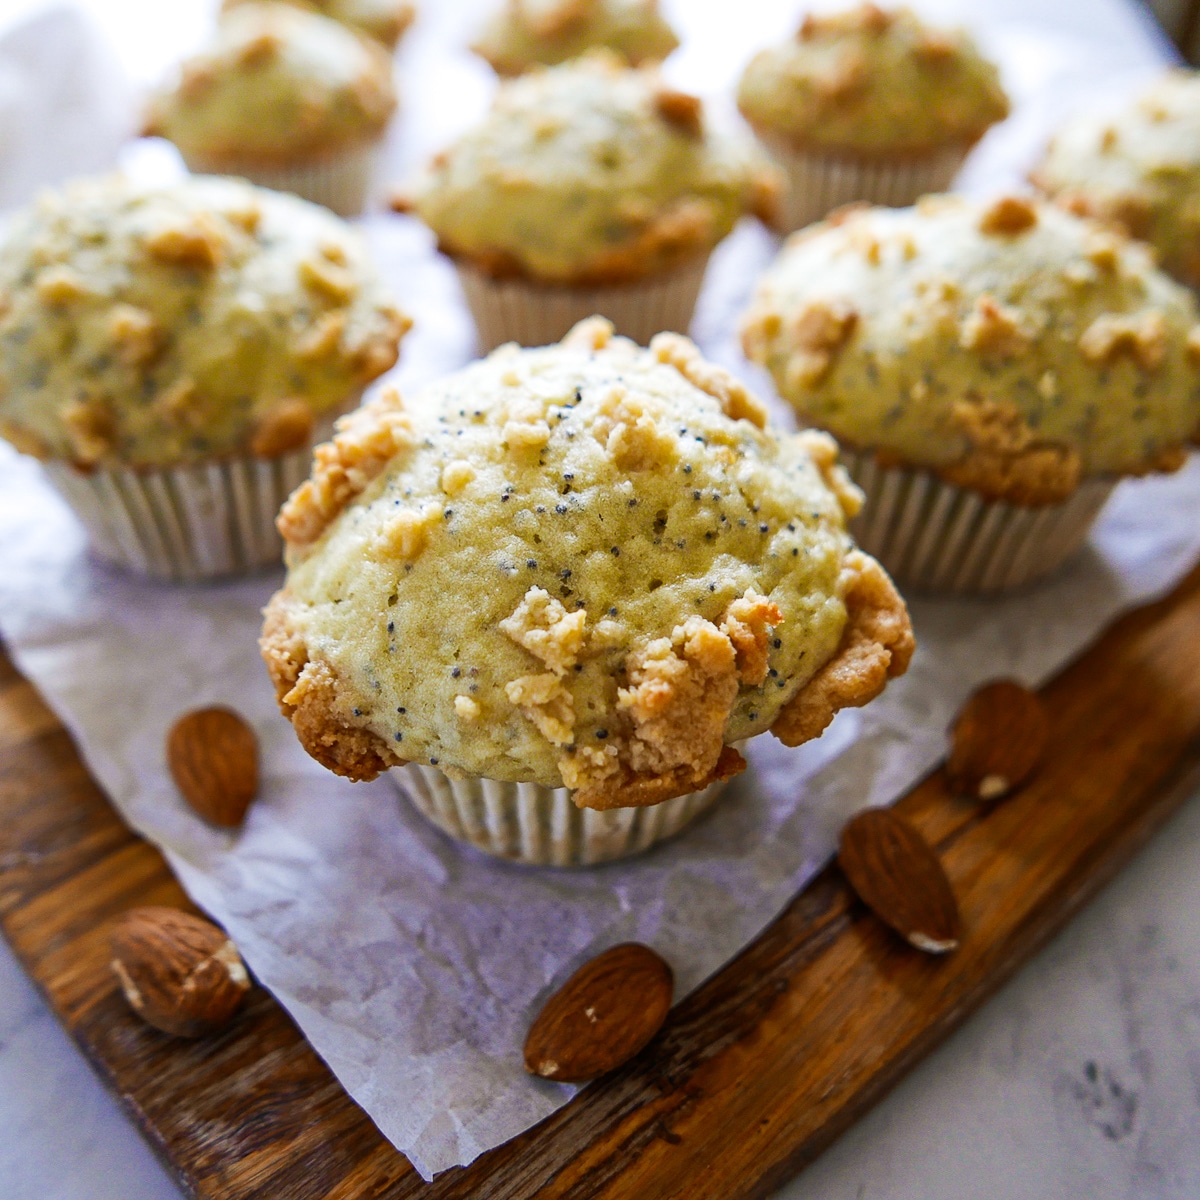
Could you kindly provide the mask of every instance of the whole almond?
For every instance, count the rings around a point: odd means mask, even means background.
[[[637,1054],[660,1028],[670,1009],[674,977],[668,964],[650,948],[636,943],[623,943],[604,952],[582,966],[550,997],[530,1028],[524,1047],[525,1067],[530,1073],[560,1082],[584,1082],[615,1069]]]
[[[163,1032],[181,1037],[196,1038],[224,1026],[235,1015],[252,983],[233,942],[215,924],[174,908],[151,906],[130,910],[119,919],[111,933],[112,968],[130,1005],[140,1017]]]
[[[946,770],[949,785],[956,794],[984,800],[996,800],[1010,793],[1029,779],[1043,760],[1048,742],[1049,716],[1038,694],[1013,681],[1003,680],[985,685],[970,697],[960,712],[951,730],[951,748]]]
[[[961,919],[953,891],[936,853],[912,825],[887,808],[868,808],[849,820],[841,835],[837,861],[857,894],[877,915],[916,948],[929,953],[940,954],[955,950],[961,937]]]
[[[213,824],[224,827],[239,827],[258,789],[258,748],[254,731],[238,714],[227,708],[214,707],[187,713],[176,722],[168,734],[167,757],[170,771],[183,796],[199,815]]]

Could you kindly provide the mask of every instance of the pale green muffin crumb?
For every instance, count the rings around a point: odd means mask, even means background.
[[[1200,74],[1179,70],[1166,74],[1133,102],[1112,115],[1084,115],[1068,123],[1054,138],[1046,156],[1033,175],[1036,184],[1074,212],[1121,224],[1131,235],[1154,245],[1164,269],[1193,287],[1200,286]]]
[[[416,16],[415,5],[408,0],[285,0],[296,6],[310,9],[370,36],[390,49],[395,47]],[[223,8],[228,9],[244,3],[257,3],[261,0],[223,0]]]
[[[40,457],[65,459],[83,467],[116,465],[155,466],[201,461],[248,450],[268,457],[305,443],[318,417],[352,403],[364,386],[392,365],[409,320],[394,307],[369,264],[358,235],[318,206],[229,179],[199,176],[169,187],[147,187],[113,176],[79,181],[44,197],[14,218],[0,247],[0,435]]]
[[[632,65],[663,60],[679,45],[677,37],[659,11],[658,0],[505,0],[490,18],[472,47],[502,75],[518,75],[537,65],[555,65],[581,55],[589,49],[606,48]]]
[[[865,702],[907,664],[912,635],[902,604],[877,564],[855,549],[845,526],[861,499],[836,463],[834,443],[822,434],[779,435],[765,427],[762,406],[726,372],[703,361],[688,339],[665,333],[643,351],[595,317],[558,345],[531,351],[508,346],[404,402],[386,395],[347,424],[338,443],[318,451],[313,479],[284,507],[279,526],[289,541],[287,584],[269,608],[263,647],[284,708],[309,752],[339,772],[361,779],[406,759],[476,776],[574,788],[577,803],[595,807],[653,803],[706,785],[731,744],[772,727],[792,743],[818,734],[837,707]],[[358,472],[357,483],[344,482],[347,462]],[[830,667],[849,642],[854,652]]]
[[[957,197],[928,197],[911,210],[857,209],[794,236],[760,283],[742,332],[747,355],[770,369],[782,394],[805,420],[885,459],[934,470],[954,482],[1015,503],[1051,503],[1072,493],[1083,476],[1134,474],[1181,465],[1188,439],[1200,429],[1200,341],[1194,297],[1155,268],[1148,250],[1096,222],[1079,218],[1048,204],[1010,195],[985,204]]]
[[[1008,116],[1008,103],[995,66],[982,56],[965,32],[927,26],[908,9],[886,10],[869,3],[829,15],[807,15],[794,39],[761,51],[748,65],[739,84],[738,103],[743,115],[761,133],[782,138],[798,147],[871,156],[920,153],[954,145],[971,146],[993,124]]]
[[[535,72],[502,85],[487,117],[434,159],[416,188],[412,206],[437,235],[442,250],[496,276],[522,275],[541,282],[566,284],[619,283],[648,277],[709,252],[747,211],[768,212],[779,185],[775,173],[747,142],[709,129],[699,99],[667,87],[654,69],[629,69],[606,52],[595,52],[569,64]]]
[[[283,2],[241,3],[222,15],[211,45],[184,63],[173,86],[152,98],[144,131],[173,141],[193,168],[230,172],[313,161],[380,137],[396,106],[390,57],[380,44],[331,19]]]

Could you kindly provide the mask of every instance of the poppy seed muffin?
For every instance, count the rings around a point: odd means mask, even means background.
[[[993,124],[1007,116],[1008,106],[995,66],[981,56],[965,32],[927,26],[907,7],[892,11],[868,3],[843,12],[806,16],[795,38],[760,52],[748,65],[739,84],[738,100],[741,111],[756,129],[783,136],[798,145],[821,150],[872,155],[903,155],[933,150],[949,144],[970,146]]]
[[[278,561],[281,549],[271,519],[296,480],[290,462],[304,463],[324,424],[354,403],[367,384],[392,366],[409,322],[385,293],[356,234],[325,209],[233,179],[194,177],[174,186],[149,187],[113,176],[82,180],[45,196],[12,220],[0,253],[0,435],[46,462],[51,475],[84,520],[101,555],[137,569],[178,579],[233,572]]]
[[[742,330],[746,354],[770,369],[782,394],[806,421],[824,428],[877,465],[919,469],[988,501],[1030,508],[1062,505],[1090,484],[1181,466],[1189,439],[1200,429],[1200,331],[1193,297],[1154,268],[1148,250],[1100,224],[1022,197],[1005,196],[988,204],[954,197],[926,198],[912,210],[856,209],[794,236],[761,281]]]
[[[981,55],[965,32],[926,26],[907,7],[888,12],[869,2],[847,11],[806,16],[795,38],[761,51],[748,65],[738,86],[738,108],[791,175],[786,226],[792,230],[823,216],[833,208],[856,199],[892,205],[911,204],[922,193],[945,190],[970,149],[990,126],[1008,116],[1008,103],[995,67]]]
[[[1044,159],[1032,176],[1035,184],[1073,212],[1120,224],[1130,235],[1154,245],[1164,269],[1191,287],[1200,287],[1200,74],[1180,70],[1167,73],[1136,100],[1112,116],[1084,115],[1068,123],[1054,138]]]
[[[409,319],[397,310],[368,264],[362,242],[346,225],[319,207],[227,178],[195,177],[175,186],[147,187],[112,176],[83,180],[45,196],[15,219],[0,249],[0,434],[41,458],[63,459],[83,469],[104,466],[163,467],[253,452],[265,456],[305,445],[322,415],[340,412],[366,385],[393,365]]]
[[[394,49],[416,17],[415,5],[408,0],[285,0],[299,7],[308,8],[371,37],[389,49]],[[223,8],[228,9],[243,3],[256,3],[260,0],[224,0]]]
[[[144,132],[172,140],[193,172],[239,174],[263,186],[293,191],[348,216],[360,211],[369,179],[369,157],[397,106],[389,55],[378,43],[326,17],[277,0],[241,3],[222,15],[211,46],[182,64],[177,82],[151,99]]]
[[[408,203],[437,235],[440,248],[456,262],[487,348],[509,339],[536,345],[561,337],[598,302],[615,304],[621,311],[602,310],[623,332],[643,342],[662,328],[686,329],[709,253],[746,211],[769,215],[780,181],[749,143],[708,129],[700,100],[667,87],[654,69],[628,69],[607,52],[594,52],[581,59],[502,84],[488,116],[432,161]],[[660,283],[673,288],[677,303],[666,311],[647,302]],[[488,284],[522,284],[516,291]]]
[[[471,47],[501,75],[518,75],[538,65],[556,65],[596,48],[609,49],[633,66],[665,59],[678,45],[678,39],[659,11],[658,0],[505,0]]]
[[[451,776],[571,788],[576,806],[597,809],[654,805],[698,790],[742,767],[733,743],[770,729],[790,745],[818,736],[838,708],[867,702],[907,666],[913,643],[906,610],[884,572],[852,544],[844,524],[859,502],[824,434],[776,435],[765,428],[760,403],[679,335],[662,334],[644,351],[594,317],[558,345],[526,352],[511,346],[427,389],[407,408],[392,393],[354,414],[332,446],[318,448],[313,478],[292,497],[279,519],[289,546],[287,583],[268,607],[262,647],[282,705],[309,753],[338,773],[362,780],[406,761],[431,764]]]

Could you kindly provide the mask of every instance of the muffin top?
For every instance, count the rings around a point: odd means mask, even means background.
[[[80,181],[43,198],[14,218],[0,254],[0,434],[28,452],[81,465],[162,465],[199,461],[246,450],[269,457],[305,443],[319,414],[339,410],[396,360],[398,341],[410,323],[388,300],[355,233],[326,209],[223,177],[195,177],[172,187],[147,187],[113,176]]]
[[[416,17],[415,5],[408,0],[285,0],[296,6],[310,9],[372,37],[389,48],[393,48]],[[247,2],[258,3],[262,0],[223,0],[223,8],[228,9]]]
[[[859,448],[877,450],[881,457],[935,470],[950,481],[1017,504],[1052,503],[1074,492],[1082,476],[1138,473],[1181,466],[1186,440],[1200,429],[1200,332],[1192,295],[1154,268],[1148,249],[1097,223],[1073,216],[1049,204],[1008,196],[985,204],[956,197],[927,197],[913,209],[854,208],[794,236],[760,283],[742,333],[747,355],[770,368],[781,392],[805,418]]]
[[[653,68],[628,69],[609,53],[597,50],[567,65],[539,70],[502,85],[486,118],[433,160],[419,182],[411,204],[437,235],[441,250],[495,276],[524,276],[540,281],[568,284],[619,283],[654,275],[707,252],[729,232],[745,210],[768,214],[779,189],[776,174],[746,142],[707,129],[700,100],[667,87]]]
[[[223,14],[210,47],[183,63],[176,84],[152,98],[144,132],[171,139],[190,160],[220,170],[281,165],[328,155],[380,134],[396,106],[390,57],[380,44],[337,22],[285,2],[242,3]]]
[[[761,133],[781,137],[799,146],[869,155],[918,153],[950,145],[973,144],[990,126],[1008,116],[1008,103],[995,66],[981,56],[965,32],[928,27],[907,8],[887,12],[870,3],[828,16],[807,15],[794,39],[762,51],[748,65],[739,84],[738,103],[743,115]]]
[[[854,548],[845,526],[861,499],[836,463],[836,447],[823,433],[779,436],[765,428],[761,404],[680,335],[660,334],[647,351],[612,335],[609,322],[590,317],[558,345],[526,351],[510,345],[424,391],[407,407],[390,391],[344,421],[335,442],[317,449],[313,476],[285,505],[278,524],[288,543],[289,579],[269,606],[262,645],[282,706],[309,753],[342,775],[364,779],[406,759],[476,776],[571,787],[578,805],[599,808],[657,803],[741,768],[730,744],[771,727],[791,745],[820,733],[838,707],[866,702],[907,665],[913,639],[904,606],[879,566]]]
[[[1154,245],[1164,269],[1193,286],[1200,286],[1200,74],[1179,70],[1166,74],[1136,101],[1110,117],[1087,115],[1068,123],[1054,139],[1043,162],[1034,173],[1034,182],[1075,212],[1122,224],[1130,234]]]
[[[472,47],[502,75],[518,75],[536,65],[556,65],[596,47],[608,48],[632,65],[663,60],[679,45],[677,37],[659,11],[658,0],[506,0],[490,19]]]

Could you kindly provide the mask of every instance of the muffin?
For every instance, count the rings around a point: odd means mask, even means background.
[[[592,317],[558,345],[527,351],[512,345],[424,390],[408,407],[390,390],[344,421],[334,443],[317,448],[312,474],[279,515],[288,548],[289,576],[267,609],[262,648],[282,706],[307,752],[339,775],[366,780],[392,768],[418,808],[445,830],[494,854],[536,863],[584,864],[633,853],[675,831],[714,800],[717,785],[744,766],[735,745],[768,729],[790,746],[820,735],[838,709],[867,702],[906,667],[914,645],[906,609],[879,564],[856,549],[845,527],[861,498],[836,463],[836,445],[822,433],[779,435],[765,428],[761,403],[679,334],[659,334],[647,351],[613,335],[610,322]]]
[[[1027,198],[1007,196],[985,203],[952,197],[925,198],[913,210],[858,208],[793,236],[760,283],[742,331],[746,354],[770,369],[780,391],[805,421],[832,432],[849,452],[847,464],[868,499],[855,536],[903,584],[931,590],[990,592],[1024,585],[1054,569],[1082,544],[1092,521],[1119,478],[1178,469],[1200,424],[1200,330],[1194,297],[1154,268],[1149,250],[1104,226]]]
[[[396,207],[413,209],[436,233],[440,249],[454,260],[485,350],[507,341],[539,346],[558,339],[583,318],[597,311],[613,320],[619,331],[644,344],[659,330],[687,330],[711,250],[747,211],[768,215],[779,185],[773,170],[745,142],[709,130],[699,99],[667,87],[653,68],[628,69],[606,51],[595,51],[569,64],[534,72],[501,85],[487,118],[433,160],[411,196],[398,199]]]
[[[369,36],[389,49],[394,49],[415,18],[417,9],[409,0],[285,0],[296,6],[309,9]],[[229,9],[245,2],[259,2],[259,0],[223,0],[223,9]]]
[[[184,580],[234,574],[279,561],[282,547],[272,521],[284,499],[306,474],[312,445],[328,434],[331,417],[355,404],[364,386],[392,365],[408,320],[388,301],[354,232],[322,208],[234,180],[196,177],[171,187],[147,187],[115,176],[84,180],[45,196],[13,219],[0,250],[0,435],[38,459],[83,521],[99,556],[151,576]]]
[[[1113,116],[1083,116],[1067,124],[1054,138],[1045,157],[1032,176],[1035,184],[1077,214],[1120,224],[1130,234],[1155,246],[1162,268],[1191,287],[1200,287],[1200,74],[1179,70],[1166,74],[1134,102]]]
[[[990,126],[1008,116],[1008,103],[995,67],[980,55],[965,32],[926,26],[907,8],[887,12],[869,3],[850,10],[825,16],[807,15],[794,39],[760,52],[748,65],[739,83],[738,104],[743,114],[788,173],[790,186],[783,213],[785,229],[799,229],[847,202],[862,201],[899,206],[913,203],[921,194],[946,190],[972,147]]]
[[[487,60],[500,75],[516,76],[538,65],[557,65],[594,48],[607,48],[633,66],[663,60],[678,46],[678,39],[659,11],[658,0],[506,0],[487,23],[471,49]]]
[[[293,192],[348,217],[362,211],[370,185],[373,153],[396,106],[390,57],[380,44],[330,19],[289,4],[253,2],[238,5],[222,16],[212,45],[183,64],[175,84],[152,99],[143,131],[172,140],[193,172],[241,175],[262,186]]]

